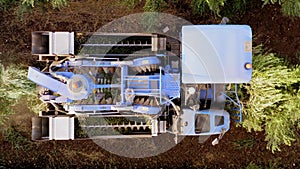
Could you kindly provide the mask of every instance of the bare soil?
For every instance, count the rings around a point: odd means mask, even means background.
[[[63,168],[181,168],[242,168],[252,163],[266,167],[299,168],[300,164],[300,145],[298,140],[291,146],[282,146],[282,151],[274,154],[267,150],[263,132],[247,132],[244,128],[232,126],[218,146],[212,146],[211,141],[216,137],[212,137],[202,144],[198,144],[198,137],[187,137],[180,143],[169,151],[154,157],[139,159],[121,157],[107,152],[90,140],[62,141],[34,142],[29,141],[31,129],[30,118],[34,115],[22,107],[25,105],[18,105],[16,109],[17,113],[11,117],[7,124],[13,128],[15,132],[20,134],[18,137],[7,139],[1,130],[0,141],[0,168],[44,168],[48,167]],[[77,0],[68,3],[68,7],[57,10],[47,6],[43,8],[37,7],[30,12],[24,13],[22,17],[13,9],[6,11],[0,11],[0,59],[3,64],[20,63],[31,65],[37,65],[36,58],[31,56],[31,32],[39,30],[60,31],[91,32],[95,31],[105,24],[126,15],[143,11],[142,4],[133,9],[129,9],[121,5],[116,1],[97,1],[93,0],[83,1]],[[254,45],[263,44],[267,49],[280,54],[294,64],[299,63],[299,59],[300,45],[300,18],[292,18],[281,15],[279,6],[266,6],[262,9],[260,1],[255,1],[254,5],[247,7],[245,13],[234,19],[232,23],[251,25],[254,36]],[[192,13],[187,4],[183,3],[182,5],[169,7],[165,12],[184,18],[195,24],[209,24],[218,23],[221,19],[211,14],[200,16]]]

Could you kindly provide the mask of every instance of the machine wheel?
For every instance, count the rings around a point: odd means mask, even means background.
[[[42,138],[42,118],[40,117],[32,117],[32,138],[31,138],[33,141],[38,140]]]

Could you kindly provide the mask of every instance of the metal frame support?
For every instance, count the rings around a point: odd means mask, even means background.
[[[152,130],[151,128],[152,136],[157,136],[158,134],[158,120],[157,119],[153,119],[151,120],[152,126]]]
[[[160,65],[159,70],[160,70],[159,79],[159,88],[160,100],[160,104],[162,104],[162,68]]]
[[[238,85],[236,84],[234,84],[234,88],[235,88],[233,91],[231,90],[223,92],[222,93],[227,99],[235,105],[239,107],[238,108],[234,108],[231,110],[239,111],[238,113],[234,114],[233,115],[233,116],[237,116],[239,118],[238,120],[234,119],[235,122],[241,123],[242,121],[242,113],[243,107],[241,102],[240,101],[239,96],[238,98],[238,93],[237,88],[238,90]],[[236,98],[232,98],[225,93],[234,93],[235,97]]]

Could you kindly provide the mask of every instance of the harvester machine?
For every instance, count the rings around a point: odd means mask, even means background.
[[[252,39],[251,28],[246,25],[190,25],[182,27],[179,39],[153,33],[110,33],[96,32],[83,44],[75,44],[77,36],[81,37],[85,34],[70,32],[49,32],[41,31],[32,33],[32,54],[38,56],[38,60],[45,63],[45,68],[28,67],[28,79],[37,84],[38,97],[47,105],[47,109],[40,112],[38,117],[34,117],[32,121],[32,140],[63,140],[76,139],[75,134],[78,127],[76,123],[80,123],[79,128],[87,133],[90,138],[120,138],[125,136],[136,137],[154,137],[164,133],[169,133],[179,136],[205,136],[220,134],[221,137],[230,127],[230,121],[242,121],[242,105],[238,97],[237,84],[250,82],[252,72]],[[82,49],[80,53],[75,53],[76,48]]]

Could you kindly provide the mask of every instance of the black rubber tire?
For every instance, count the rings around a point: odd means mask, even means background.
[[[33,141],[38,140],[42,138],[42,118],[40,117],[32,117],[32,138],[31,138]]]

